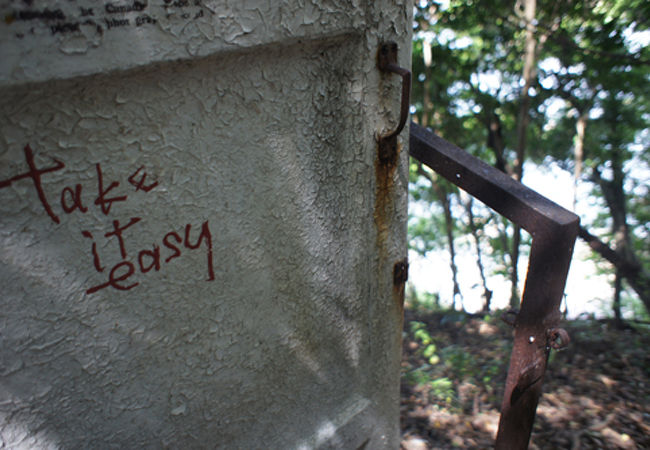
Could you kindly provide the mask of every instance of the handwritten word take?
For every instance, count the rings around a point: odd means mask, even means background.
[[[143,220],[141,217],[132,217],[124,224],[117,219],[111,221],[112,228],[104,234],[104,238],[115,239],[121,260],[108,271],[108,280],[85,290],[88,295],[108,287],[120,290],[129,290],[139,285],[138,281],[130,280],[137,270],[141,273],[145,274],[151,271],[159,271],[163,263],[167,264],[182,255],[182,249],[195,250],[204,245],[207,255],[207,282],[215,279],[213,264],[212,241],[208,220],[200,224],[200,231],[194,242],[191,236],[193,225],[187,224],[180,230],[170,230],[162,238],[161,243],[166,252],[161,255],[161,246],[154,244],[148,248],[131,253],[125,237],[125,231]],[[60,224],[61,220],[52,207],[42,181],[43,176],[65,169],[65,163],[52,157],[53,165],[41,168],[36,165],[32,148],[27,144],[23,150],[28,170],[5,180],[0,180],[0,189],[5,188],[21,180],[31,180],[41,205],[49,218],[56,224]],[[117,181],[105,182],[101,166],[98,162],[95,167],[97,181],[97,194],[94,198],[93,204],[107,217],[111,212],[111,207],[120,202],[126,202],[129,197],[122,192],[116,191],[121,184]],[[88,203],[84,202],[82,184],[77,184],[73,186],[65,186],[58,197],[61,209],[66,215],[76,211],[83,214],[88,212]],[[147,175],[144,166],[139,166],[126,180],[137,191],[149,192],[159,185],[157,181],[147,182]],[[103,273],[106,269],[102,264],[93,235],[88,230],[82,230],[81,235],[92,240],[91,251],[94,269],[99,273]],[[130,261],[129,254],[134,258]]]

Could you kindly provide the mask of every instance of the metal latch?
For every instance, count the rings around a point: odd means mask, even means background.
[[[399,124],[396,129],[392,132],[382,135],[378,137],[379,151],[379,159],[381,163],[385,164],[390,161],[393,161],[397,154],[397,136],[403,129],[408,118],[410,102],[411,72],[405,68],[399,67],[397,63],[398,45],[393,40],[380,45],[377,56],[377,66],[379,70],[383,72],[396,73],[402,77],[402,91]]]

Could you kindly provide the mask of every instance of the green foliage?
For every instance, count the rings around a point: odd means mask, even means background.
[[[629,295],[623,295],[621,301],[621,308],[625,317],[632,319],[641,321],[646,322],[650,321],[650,314],[641,302],[635,296]]]
[[[437,347],[433,340],[424,323],[415,321],[410,323],[411,331],[414,339],[422,344],[419,353],[432,365],[438,364],[440,358],[436,353]]]
[[[462,347],[452,345],[444,348],[441,352],[442,359],[444,360],[446,366],[460,379],[465,379],[470,376],[473,376],[477,371],[477,366],[476,362],[471,354],[464,351]]]
[[[405,378],[410,384],[428,389],[431,399],[442,402],[448,405],[452,404],[455,394],[451,380],[445,377],[437,377],[434,367],[440,362],[440,358],[437,354],[437,346],[427,328],[425,323],[417,321],[413,321],[409,323],[410,331],[414,341],[421,344],[417,352],[421,357],[425,359],[428,363],[406,373]]]
[[[430,395],[435,399],[443,401],[448,404],[452,404],[453,399],[456,394],[453,388],[453,384],[451,380],[445,377],[436,379],[430,381],[430,386],[431,390]]]
[[[583,167],[577,182],[592,187],[590,204],[600,212],[590,221],[583,220],[583,225],[598,232],[603,240],[629,260],[640,265],[650,274],[650,137],[649,82],[650,46],[639,45],[629,38],[636,32],[647,31],[650,23],[650,3],[639,0],[604,0],[597,2],[561,1],[538,3],[533,25],[536,50],[535,79],[529,94],[526,128],[526,158],[536,164],[556,164],[565,170],[576,171],[577,120],[585,120]],[[415,120],[487,162],[507,171],[513,167],[517,143],[517,129],[521,122],[523,56],[527,25],[516,3],[499,0],[451,0],[447,2],[416,2],[413,54],[413,103]],[[410,247],[422,255],[445,248],[445,226],[440,199],[418,171],[417,165],[411,164],[410,193],[417,215],[409,219]],[[512,271],[512,227],[482,208],[475,213],[480,235],[487,248],[489,275],[506,275]],[[465,212],[452,195],[452,206],[455,236],[469,234]],[[638,308],[638,296],[627,304],[630,311]],[[524,254],[531,240],[525,238],[521,244]],[[623,223],[630,235],[620,238]],[[443,186],[445,193],[454,191],[447,185]]]

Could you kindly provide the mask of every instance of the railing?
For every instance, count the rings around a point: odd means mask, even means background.
[[[496,443],[496,449],[527,449],[532,429],[550,349],[567,345],[569,338],[565,331],[557,327],[560,316],[559,310],[579,225],[579,218],[575,215],[454,145],[412,122],[410,128],[410,155],[530,233],[533,237],[530,253],[528,270],[520,310],[511,322],[515,329],[514,342],[506,383]]]

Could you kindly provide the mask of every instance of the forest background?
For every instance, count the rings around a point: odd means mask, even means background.
[[[650,448],[650,258],[650,132],[649,128],[650,4],[647,0],[459,0],[415,1],[411,111],[413,120],[576,213],[582,220],[562,307],[569,320],[561,322],[572,341],[564,351],[551,351],[530,445],[530,449]],[[402,449],[455,448],[489,448],[494,444],[513,330],[500,319],[504,310],[519,308],[531,237],[411,158],[410,167],[409,270],[403,339],[401,409]]]
[[[415,1],[411,116],[417,122],[580,215],[581,227],[563,306],[572,317],[585,313],[647,321],[650,308],[650,145],[648,89],[650,58],[650,3],[642,0],[611,0],[561,1],[449,0],[437,2]],[[412,281],[407,292],[408,305],[436,309],[482,311],[519,306],[531,237],[417,162],[411,159],[410,211],[409,228]]]

